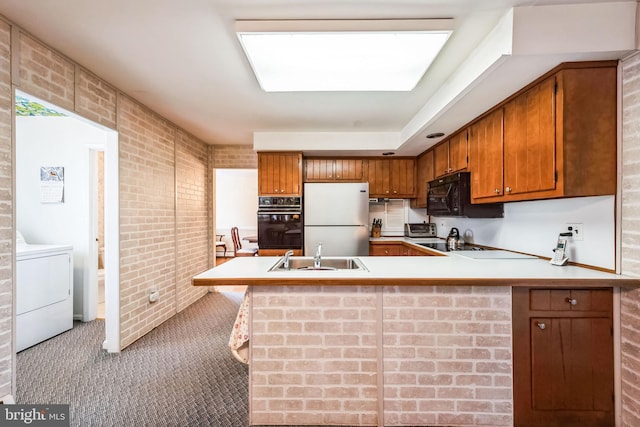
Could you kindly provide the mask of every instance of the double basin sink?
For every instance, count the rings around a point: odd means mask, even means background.
[[[359,258],[353,257],[331,257],[321,258],[320,267],[314,266],[314,257],[292,257],[294,256],[288,258],[288,270],[285,265],[285,257],[280,258],[276,264],[268,270],[271,271],[325,271],[348,270],[355,270],[368,271]]]

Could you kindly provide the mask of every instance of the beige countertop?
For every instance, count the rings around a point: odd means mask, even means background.
[[[602,287],[619,286],[636,287],[640,286],[640,279],[576,266],[552,266],[548,261],[536,258],[518,259],[472,259],[452,253],[442,256],[426,256],[422,257],[410,256],[358,256],[367,270],[346,270],[324,271],[306,270],[268,271],[281,257],[239,257],[195,276],[192,285],[201,286],[228,285],[316,285],[423,286],[435,285],[452,286],[538,286],[563,286]]]

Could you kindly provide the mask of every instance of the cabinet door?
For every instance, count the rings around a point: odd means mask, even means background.
[[[449,169],[451,173],[466,169],[468,165],[468,133],[466,129],[451,137],[449,141]]]
[[[508,103],[504,106],[504,195],[538,192],[537,191],[554,190],[556,185],[556,165],[555,156],[556,152],[555,129],[555,77],[550,77]]]
[[[608,318],[535,318],[530,319],[531,345],[532,411],[567,411],[606,412],[613,411],[613,354],[612,321]]]
[[[389,197],[404,198],[410,198],[415,196],[415,159],[393,159],[389,161],[390,165],[390,192]]]
[[[304,159],[304,177],[305,182],[315,182],[330,181],[334,179],[334,161],[329,159]]]
[[[471,126],[469,136],[470,159],[472,202],[494,202],[503,195],[503,137],[502,133],[503,109],[498,109]]]
[[[302,157],[301,153],[259,153],[258,158],[258,190],[260,195],[301,195],[302,177],[301,171],[302,163]]]
[[[363,160],[359,159],[335,159],[334,162],[334,175],[336,180],[347,181],[354,181],[359,182],[363,181],[364,176],[363,173]]]
[[[513,323],[514,425],[522,427],[614,427],[613,330],[612,289],[539,289],[513,288]]]
[[[403,250],[403,245],[399,243],[395,244],[370,244],[369,251],[370,256],[400,256],[404,255]]]
[[[368,161],[368,171],[369,193],[370,197],[389,197],[390,189],[390,168],[389,161],[385,159],[372,159]]]
[[[435,177],[434,172],[434,150],[429,150],[418,156],[416,163],[416,198],[411,200],[411,208],[427,208],[427,198],[428,182],[432,181]]]
[[[450,172],[449,165],[449,142],[448,140],[434,147],[434,157],[435,177],[438,177],[446,175]]]

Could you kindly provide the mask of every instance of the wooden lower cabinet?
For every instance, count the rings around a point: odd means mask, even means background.
[[[258,254],[260,256],[284,256],[284,255],[287,251],[287,249],[259,249]],[[302,256],[303,254],[303,250],[301,249],[293,249],[294,253],[294,256]]]
[[[613,294],[611,289],[557,289],[513,288],[513,297],[514,425],[518,427],[540,426],[551,427],[614,427],[613,314],[612,316]]]
[[[370,244],[369,249],[369,256],[404,256],[404,245],[401,243],[394,243],[390,244]]]
[[[384,243],[370,242],[369,249],[369,255],[372,256],[442,256],[442,254],[432,251],[426,248],[418,248],[411,245],[400,242]]]

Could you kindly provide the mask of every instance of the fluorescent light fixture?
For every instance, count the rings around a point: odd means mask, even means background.
[[[361,21],[347,20],[325,21],[312,20],[304,21],[236,21],[236,29],[238,37],[262,89],[269,92],[310,91],[412,91],[446,42],[452,31],[452,19],[419,19],[415,20],[369,20]]]

